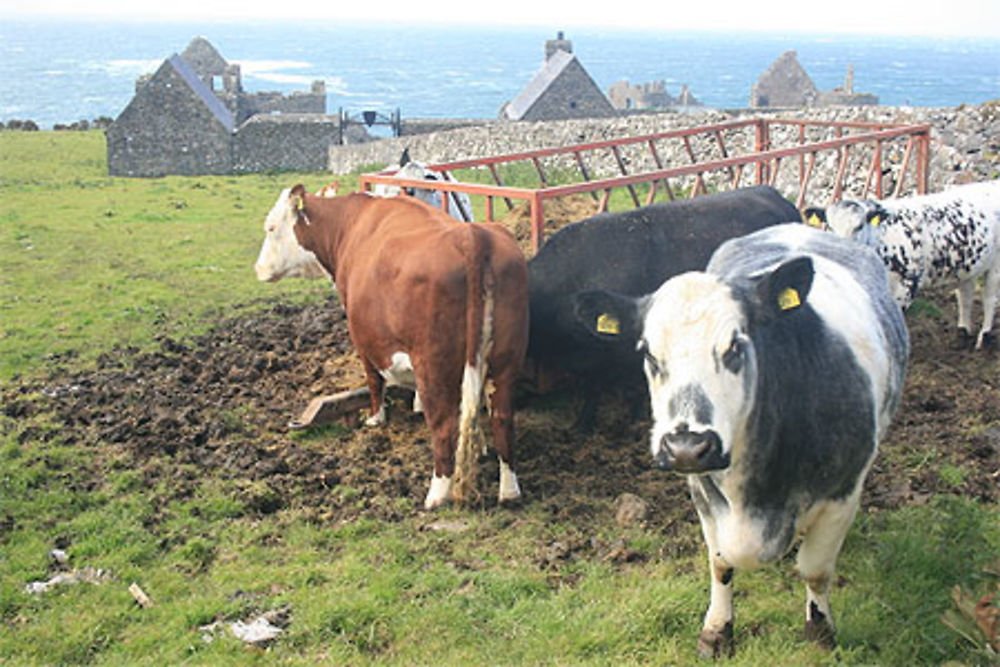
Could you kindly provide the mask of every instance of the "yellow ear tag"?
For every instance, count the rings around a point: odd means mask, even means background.
[[[619,335],[620,331],[620,321],[612,315],[607,313],[603,313],[597,317],[596,328],[598,333],[613,335]]]
[[[879,215],[874,215],[869,221],[869,223],[873,226],[877,226],[880,224],[881,220]]]
[[[298,197],[297,200],[296,204],[296,208],[299,212],[300,211],[304,210],[304,201],[302,197]]]
[[[817,214],[813,213],[807,220],[807,224],[812,227],[821,228],[823,223]]]
[[[794,288],[785,288],[778,296],[777,300],[779,308],[784,311],[793,309],[801,305],[799,293]]]

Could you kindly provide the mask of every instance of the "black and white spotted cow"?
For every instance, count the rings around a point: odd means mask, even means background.
[[[975,340],[977,350],[991,340],[1000,277],[1000,180],[953,187],[940,193],[898,199],[874,200],[844,200],[824,209],[810,208],[805,211],[805,222],[826,227],[841,236],[852,238],[874,249],[889,269],[894,297],[904,309],[908,307],[920,288],[944,281],[957,281],[958,323],[959,334],[967,343],[972,337],[972,304],[977,279],[983,278],[983,324]]]
[[[467,194],[459,192],[450,192],[421,188],[407,188],[405,193],[423,201],[438,209],[442,208],[442,196],[447,197],[447,213],[457,220],[471,223],[474,219],[471,202]],[[399,162],[399,169],[392,175],[401,179],[456,182],[449,173],[433,170],[421,163],[412,161],[409,156],[408,149],[404,149]],[[400,188],[392,185],[378,184],[374,189],[373,194],[382,197],[392,197],[400,194]]]
[[[715,252],[704,272],[689,272],[670,279],[655,292],[637,300],[596,290],[579,295],[582,319],[595,322],[601,315],[615,317],[643,354],[653,414],[651,450],[658,467],[686,474],[707,545],[711,576],[711,599],[699,641],[699,650],[708,657],[732,653],[733,571],[776,561],[798,544],[797,569],[806,583],[806,635],[824,645],[833,645],[834,628],[828,600],[836,559],[859,502],[863,482],[899,400],[909,354],[908,336],[902,312],[890,295],[886,269],[874,253],[838,237],[796,223],[775,226],[726,242]]]

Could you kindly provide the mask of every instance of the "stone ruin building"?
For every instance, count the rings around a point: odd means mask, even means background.
[[[782,54],[759,78],[756,84],[752,87],[749,106],[753,108],[774,107],[805,107],[835,105],[878,105],[878,96],[868,93],[855,93],[853,89],[853,66],[848,67],[844,86],[828,91],[820,91],[797,59],[797,54],[793,49]]]
[[[560,31],[555,40],[547,40],[545,44],[545,59],[542,67],[534,77],[516,97],[502,106],[499,115],[500,119],[511,120],[540,121],[614,116],[617,112],[572,52],[572,42]]]
[[[607,96],[614,108],[621,111],[663,109],[679,107],[704,106],[693,95],[687,85],[682,85],[677,98],[673,97],[667,92],[665,81],[659,80],[644,84],[630,85],[627,80],[620,80],[611,86],[608,91]]]
[[[137,81],[135,96],[106,131],[109,175],[117,176],[153,177],[171,174],[190,175],[244,173],[271,170],[321,170],[327,168],[328,146],[341,141],[339,116],[326,116],[326,93],[324,81],[315,81],[310,90],[285,95],[273,92],[248,93],[243,90],[239,65],[229,64],[207,40],[199,37],[194,39],[183,53],[168,57],[153,74],[143,76]]]

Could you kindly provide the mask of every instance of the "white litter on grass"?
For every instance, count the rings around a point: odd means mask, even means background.
[[[277,638],[283,631],[283,627],[289,623],[289,615],[287,609],[278,609],[263,614],[248,622],[238,621],[227,623],[215,622],[198,628],[202,633],[202,640],[208,643],[212,642],[221,627],[227,627],[233,636],[247,644],[256,645],[265,645]]]
[[[230,630],[235,637],[247,643],[254,644],[259,644],[269,642],[278,637],[284,630],[271,624],[264,616],[254,619],[249,623],[237,621],[230,624]]]
[[[102,569],[88,567],[66,573],[58,573],[46,581],[37,581],[28,583],[25,587],[25,591],[30,594],[43,594],[60,585],[74,585],[80,583],[100,584],[110,580],[110,573]]]

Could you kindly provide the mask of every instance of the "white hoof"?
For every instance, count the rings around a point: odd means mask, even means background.
[[[433,510],[449,502],[452,482],[452,477],[440,477],[433,475],[430,488],[426,497],[424,505],[426,510]]]
[[[386,422],[386,416],[384,404],[377,413],[367,418],[364,423],[366,427],[372,427],[384,425]]]
[[[500,465],[499,500],[500,503],[516,500],[521,497],[521,492],[516,475],[512,469],[505,463],[501,460]]]

